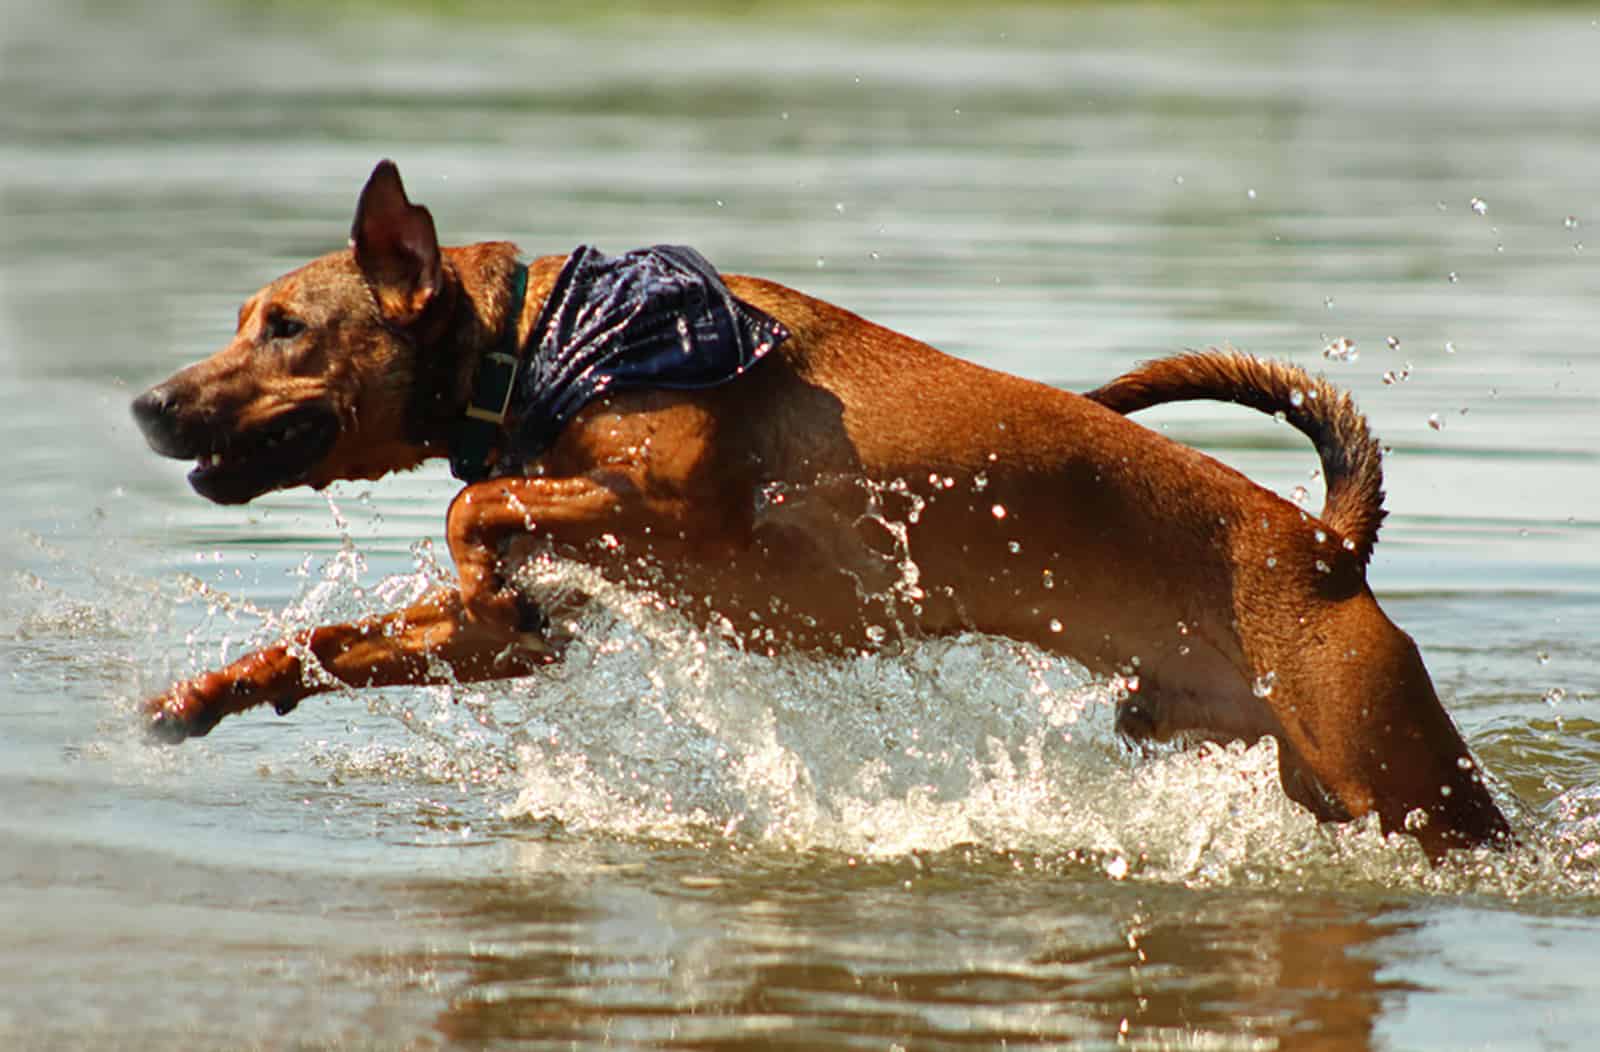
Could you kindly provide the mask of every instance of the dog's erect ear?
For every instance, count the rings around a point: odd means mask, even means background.
[[[360,195],[350,237],[355,259],[375,297],[386,320],[402,326],[417,321],[438,291],[442,280],[440,251],[432,216],[425,207],[412,204],[407,197],[396,164],[385,159],[376,166]]]

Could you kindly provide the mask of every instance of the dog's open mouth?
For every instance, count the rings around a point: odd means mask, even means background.
[[[331,410],[317,405],[298,407],[248,431],[218,436],[205,451],[192,453],[198,462],[188,476],[192,488],[200,495],[219,504],[243,504],[269,491],[304,483],[314,466],[327,454],[337,436],[338,420]]]

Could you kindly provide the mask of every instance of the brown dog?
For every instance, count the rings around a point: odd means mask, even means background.
[[[275,488],[381,476],[451,452],[475,426],[485,455],[448,511],[447,537],[461,583],[406,609],[360,622],[321,627],[175,686],[146,704],[153,731],[170,741],[206,733],[224,716],[267,702],[281,713],[329,687],[460,682],[525,675],[558,657],[543,611],[509,582],[518,565],[548,551],[657,590],[696,620],[727,619],[755,650],[867,648],[897,637],[975,631],[1005,635],[1070,657],[1130,685],[1117,727],[1132,738],[1278,739],[1285,791],[1324,819],[1379,814],[1384,830],[1411,830],[1430,853],[1508,839],[1508,827],[1438,698],[1413,642],[1384,616],[1363,576],[1383,513],[1379,451],[1348,397],[1293,367],[1213,352],[1156,362],[1084,397],[978,367],[770,281],[712,274],[706,287],[747,337],[730,383],[596,387],[565,417],[518,421],[504,412],[522,348],[570,294],[567,257],[543,257],[522,268],[509,242],[440,249],[430,213],[408,201],[394,165],[381,163],[359,197],[351,245],[273,281],[244,304],[233,343],[140,396],[132,408],[152,447],[163,456],[198,460],[193,488],[218,503],[242,503]],[[1223,398],[1281,415],[1316,442],[1328,481],[1325,510],[1315,518],[1232,470],[1119,415],[1160,402]],[[518,448],[528,426],[548,433],[546,446]]]

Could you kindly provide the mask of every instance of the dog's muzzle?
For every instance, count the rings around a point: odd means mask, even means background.
[[[233,419],[189,409],[170,381],[147,390],[132,402],[131,410],[151,449],[164,457],[197,462],[188,480],[199,495],[220,504],[243,504],[269,491],[305,483],[313,466],[329,452],[338,433],[338,419],[332,408],[320,402],[304,403],[242,430]]]

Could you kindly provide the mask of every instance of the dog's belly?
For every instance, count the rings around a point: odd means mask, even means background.
[[[697,607],[715,612],[771,649],[862,649],[903,638],[973,631],[1002,635],[1069,657],[1100,675],[1121,677],[1146,716],[1126,729],[1163,739],[1196,732],[1215,738],[1255,738],[1279,729],[1261,699],[1252,692],[1234,629],[1226,574],[1205,539],[1155,523],[1153,538],[1113,520],[1116,501],[1062,516],[1058,493],[1035,477],[1013,486],[1000,477],[981,484],[934,474],[927,485],[842,478],[804,486],[770,488],[763,494],[747,545],[718,552],[676,580]]]

